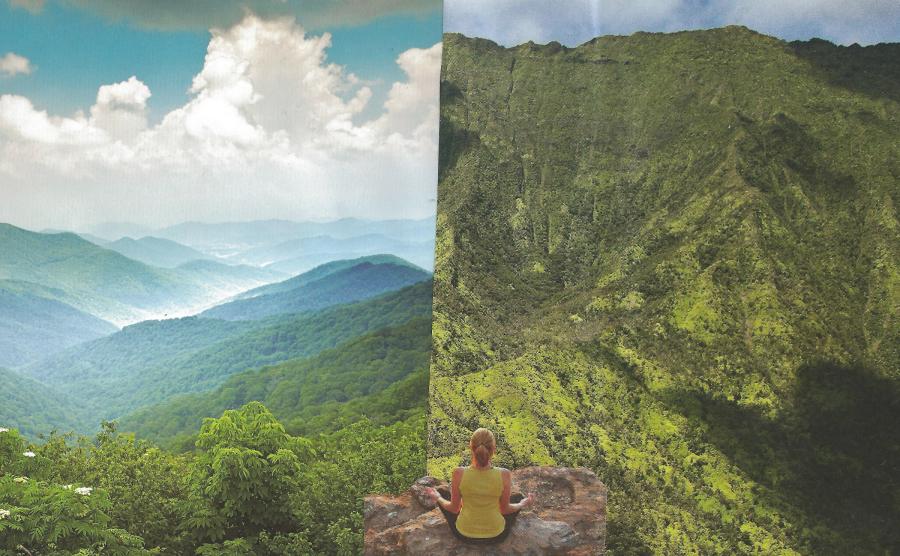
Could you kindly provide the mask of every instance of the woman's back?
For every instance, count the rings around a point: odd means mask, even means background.
[[[482,468],[468,467],[463,470],[459,487],[462,498],[462,505],[456,525],[458,531],[467,537],[474,538],[490,538],[498,535],[504,531],[505,521],[500,511],[499,503],[503,490],[502,470],[496,467]]]

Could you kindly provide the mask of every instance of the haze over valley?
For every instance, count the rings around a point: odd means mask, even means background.
[[[430,281],[433,258],[434,218],[415,220],[375,220],[345,219],[327,222],[299,222],[280,220],[216,223],[190,222],[158,229],[120,223],[98,225],[88,230],[30,230],[0,223],[0,393],[2,422],[32,436],[58,431],[94,432],[103,420],[117,419],[184,394],[198,395],[218,387],[232,375],[295,359],[305,359],[388,326],[406,326],[410,318],[425,319],[430,312]],[[202,418],[219,414],[199,415],[186,428],[196,430]],[[431,329],[424,320],[419,323],[423,335]]]

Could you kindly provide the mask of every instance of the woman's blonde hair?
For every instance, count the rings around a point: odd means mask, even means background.
[[[496,443],[493,433],[489,430],[485,428],[478,428],[472,435],[470,441],[470,448],[479,466],[483,467],[488,465],[496,447]]]

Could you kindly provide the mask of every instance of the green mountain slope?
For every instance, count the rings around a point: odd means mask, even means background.
[[[300,357],[308,357],[352,338],[386,326],[401,324],[414,316],[430,314],[431,286],[430,281],[358,303],[338,306],[315,313],[273,318],[260,321],[226,321],[196,317],[146,322],[127,327],[111,336],[68,349],[43,361],[23,368],[23,373],[72,395],[87,409],[79,430],[93,431],[102,420],[118,418],[141,407],[161,402],[179,394],[213,389],[235,373]]]
[[[335,260],[325,263],[284,281],[266,285],[243,292],[235,296],[235,300],[256,297],[263,295],[285,292],[301,287],[338,271],[350,268],[364,262],[375,264],[389,263],[401,266],[408,266],[414,268],[419,268],[406,261],[393,255],[385,254],[381,254],[349,259]]]
[[[111,324],[54,299],[62,294],[30,283],[6,280],[0,280],[0,366],[15,367],[49,355],[71,346],[116,332],[117,328]]]
[[[136,239],[126,237],[104,244],[105,248],[115,251],[131,259],[139,261],[149,265],[165,268],[174,268],[182,264],[196,260],[213,260],[211,256],[174,241],[149,236]]]
[[[201,316],[212,318],[235,320],[259,319],[274,315],[307,312],[318,310],[334,305],[354,302],[399,289],[428,279],[431,274],[407,264],[375,263],[365,261],[351,267],[335,271],[321,278],[292,289],[229,302],[204,311]]]
[[[251,401],[261,401],[294,434],[310,434],[331,431],[363,416],[380,425],[403,419],[421,409],[427,394],[427,369],[431,346],[430,317],[416,316],[401,326],[383,328],[306,359],[296,359],[258,370],[251,370],[233,375],[214,391],[182,396],[162,404],[145,408],[120,420],[120,430],[136,432],[140,436],[164,444],[189,445],[185,440],[197,430],[204,418],[217,416],[227,409],[235,409]]]
[[[112,322],[127,322],[143,318],[147,312],[159,312],[178,308],[206,297],[199,285],[185,280],[173,271],[151,267],[110,250],[99,247],[71,233],[51,234],[34,233],[6,224],[0,223],[0,278],[29,282],[65,292],[64,302],[80,310]]]
[[[598,38],[577,48],[528,44],[506,50],[488,41],[445,35],[441,101],[441,130],[429,459],[430,472],[443,476],[461,460],[470,429],[481,423],[499,431],[501,462],[515,466],[544,463],[592,466],[610,487],[610,551],[615,554],[884,553],[900,545],[895,523],[900,521],[900,439],[893,424],[900,418],[900,229],[897,218],[900,172],[900,45],[839,48],[824,42],[786,43],[739,27],[705,31]]]
[[[34,438],[41,434],[48,435],[55,430],[62,432],[74,430],[82,412],[70,397],[58,391],[8,369],[0,368],[0,398],[3,402],[0,406],[0,427],[9,429],[15,428],[25,435]]]

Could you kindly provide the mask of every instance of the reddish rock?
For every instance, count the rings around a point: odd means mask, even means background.
[[[430,477],[421,478],[405,493],[399,496],[374,495],[365,499],[365,556],[396,555],[434,555],[467,556],[514,555],[589,556],[605,554],[607,489],[592,471],[584,468],[531,467],[513,471],[513,492],[535,492],[537,501],[533,508],[520,513],[508,538],[501,544],[487,546],[466,544],[452,535],[441,513],[424,495],[424,489],[429,486],[439,487],[447,484]]]

